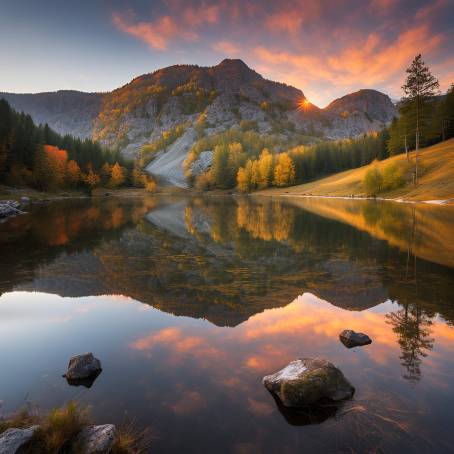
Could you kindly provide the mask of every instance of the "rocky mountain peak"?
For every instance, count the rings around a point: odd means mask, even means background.
[[[371,118],[384,122],[391,121],[393,117],[397,114],[395,106],[388,95],[372,89],[361,89],[359,91],[346,95],[331,102],[325,109],[325,111],[336,114],[346,115],[350,115],[356,112],[362,112],[366,114]]]

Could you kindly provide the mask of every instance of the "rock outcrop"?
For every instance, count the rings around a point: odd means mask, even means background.
[[[289,408],[301,408],[315,406],[326,401],[333,401],[335,402],[350,399],[354,393],[354,388],[344,376],[342,372],[331,363],[326,360],[317,358],[304,358],[293,361],[281,370],[273,374],[263,378],[263,382],[266,388],[277,397],[282,405]]]
[[[339,337],[341,342],[348,348],[352,348],[354,347],[367,345],[372,343],[370,337],[363,333],[358,333],[352,330],[345,330],[340,333]]]
[[[30,443],[36,431],[38,430],[39,426],[36,425],[31,427],[22,429],[16,428],[12,428],[8,429],[0,435],[0,454],[14,454],[18,453],[23,452],[24,448]]]

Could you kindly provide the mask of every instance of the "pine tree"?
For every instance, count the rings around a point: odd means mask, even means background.
[[[402,100],[404,104],[409,110],[414,112],[415,118],[415,185],[418,181],[418,154],[420,142],[420,136],[421,128],[424,117],[424,109],[430,100],[438,91],[439,85],[438,81],[431,73],[429,69],[422,60],[421,53],[414,58],[410,67],[406,70],[407,76],[406,80],[402,88],[405,95]]]

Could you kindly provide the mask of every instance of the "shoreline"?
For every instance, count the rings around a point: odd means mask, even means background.
[[[330,199],[353,200],[371,200],[386,201],[398,203],[417,204],[424,203],[424,204],[440,206],[454,206],[454,198],[443,199],[427,200],[412,200],[399,197],[399,198],[374,197],[348,196],[335,196],[308,194],[272,193],[256,192],[258,193],[250,193],[249,196],[270,197],[280,197],[303,198],[315,198]]]

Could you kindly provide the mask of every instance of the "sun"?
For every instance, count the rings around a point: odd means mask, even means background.
[[[298,101],[298,109],[306,112],[310,107],[311,103],[306,99],[308,98],[302,98],[302,99]]]

